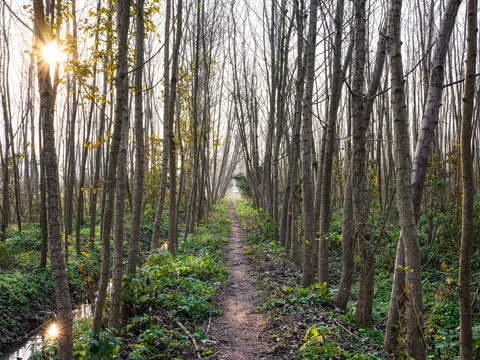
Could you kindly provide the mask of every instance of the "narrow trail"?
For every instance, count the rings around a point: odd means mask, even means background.
[[[229,272],[229,279],[230,283],[219,290],[214,301],[216,307],[222,311],[222,315],[211,319],[210,333],[220,346],[219,352],[212,357],[212,359],[251,360],[265,360],[270,359],[268,347],[260,341],[260,337],[265,321],[263,314],[259,314],[254,312],[259,296],[255,285],[253,276],[254,270],[244,252],[246,248],[245,241],[245,233],[234,211],[235,207],[234,202],[230,209],[231,229],[230,240],[227,246],[228,258],[227,265]]]

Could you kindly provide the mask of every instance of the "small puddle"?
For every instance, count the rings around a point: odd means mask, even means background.
[[[43,325],[30,336],[28,340],[18,345],[18,347],[14,350],[12,350],[2,357],[2,360],[26,360],[34,354],[40,347],[43,339],[48,329],[49,325],[53,320],[47,322]],[[92,316],[92,309],[90,304],[81,304],[73,311],[74,319],[78,319]]]

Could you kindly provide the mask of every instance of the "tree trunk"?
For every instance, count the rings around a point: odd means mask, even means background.
[[[105,129],[107,96],[108,92],[108,73],[105,68],[103,71],[103,76],[102,105],[100,111],[100,121],[96,143],[98,145],[95,151],[95,166],[93,184],[90,194],[90,216],[91,220],[89,236],[89,243],[92,250],[94,247],[96,231],[97,203],[100,188],[100,177],[102,157],[103,154],[101,145],[106,144],[107,140],[104,136]],[[112,45],[111,42],[111,37],[107,36],[106,53],[108,54],[111,50]],[[101,0],[97,4],[97,13],[100,13],[101,4]],[[107,54],[105,61],[108,63],[111,59]],[[111,23],[112,16],[109,16],[108,23]],[[98,25],[100,21],[100,16],[97,21]],[[99,36],[97,31],[96,38]]]
[[[115,84],[116,90],[115,119],[116,119],[111,140],[108,171],[104,191],[105,202],[102,226],[102,266],[98,292],[95,307],[92,329],[97,332],[101,329],[109,279],[110,277],[110,236],[112,225],[118,158],[121,138],[122,126],[127,110],[128,98],[128,65],[127,60],[128,36],[130,9],[130,2],[123,0],[117,2],[117,24],[118,42],[117,71]]]
[[[434,137],[434,133],[438,123],[439,111],[442,104],[442,98],[444,79],[444,65],[449,46],[451,34],[453,30],[458,10],[462,0],[449,0],[442,20],[433,51],[431,65],[429,89],[426,106],[423,116],[422,126],[416,148],[411,181],[412,187],[415,216],[418,222],[420,215],[420,210],[429,158]]]
[[[306,62],[305,85],[302,130],[302,188],[304,223],[304,240],[303,273],[303,285],[307,286],[314,283],[315,264],[313,262],[313,256],[312,251],[315,238],[314,199],[314,188],[312,172],[313,139],[312,132],[312,119],[313,87],[315,75],[315,56],[316,44],[317,22],[318,0],[311,0],[309,13],[310,18],[307,43],[306,48]]]
[[[43,154],[45,165],[45,179],[47,198],[47,219],[51,253],[51,265],[54,284],[57,309],[57,325],[59,329],[58,344],[58,360],[71,360],[73,356],[73,347],[72,326],[73,316],[68,283],[62,247],[62,233],[59,204],[59,185],[57,156],[55,147],[54,114],[54,101],[49,71],[50,65],[41,57],[40,50],[37,55],[37,72],[40,95],[40,114],[43,136]],[[39,50],[46,45],[47,38],[43,0],[34,0],[33,3],[35,27],[37,31],[35,35],[35,47]]]
[[[76,155],[75,152],[75,131],[78,103],[79,93],[77,93],[77,81],[76,76],[74,73],[72,93],[72,104],[71,115],[67,114],[69,117],[69,130],[67,146],[68,146],[67,177],[64,198],[65,196],[65,207],[64,211],[65,215],[65,246],[66,262],[68,262],[68,246],[70,238],[73,232],[73,213],[74,205],[73,197],[75,182]],[[72,3],[73,25],[73,38],[76,39],[77,34],[75,8],[75,0],[73,0]],[[77,47],[75,42],[72,59],[75,67],[78,60]],[[80,237],[76,241],[76,252],[78,256],[80,253]]]
[[[355,228],[355,234],[358,240],[359,262],[360,269],[358,302],[355,317],[357,323],[367,326],[371,323],[371,316],[373,304],[374,278],[374,249],[371,243],[371,235],[369,225],[369,204],[366,183],[366,135],[368,128],[368,120],[365,116],[365,111],[363,95],[364,91],[365,44],[365,37],[366,31],[365,27],[366,17],[365,10],[366,0],[355,0],[354,26],[355,36],[352,89],[352,116],[353,148],[352,161],[353,171],[352,176],[353,208]]]
[[[319,253],[318,276],[318,280],[320,284],[328,284],[329,278],[328,253],[329,245],[331,194],[331,187],[333,160],[335,149],[335,135],[336,131],[338,110],[343,84],[341,77],[342,68],[341,67],[341,51],[343,28],[344,0],[339,0],[337,3],[336,13],[334,21],[335,25],[335,34],[333,48],[333,72],[331,80],[331,96],[329,101],[328,120],[326,131],[325,156],[323,168],[319,168],[319,176],[323,179],[322,184],[320,210]]]
[[[166,118],[168,109],[168,106],[164,106],[163,133],[163,147],[160,184],[159,192],[154,222],[154,225],[151,242],[151,250],[158,248],[159,244],[160,232],[161,225],[163,221],[162,216],[166,191],[167,183],[168,162],[169,156],[168,152],[170,131],[169,124]],[[170,83],[169,56],[169,50],[171,11],[171,0],[166,0],[165,27],[164,61],[164,76],[163,80],[165,85],[164,88],[164,104],[169,104],[169,88],[168,84]]]
[[[4,130],[5,138],[5,157],[2,153],[2,172],[3,177],[2,202],[2,223],[0,229],[0,233],[1,241],[6,241],[6,231],[8,227],[10,218],[9,184],[10,182],[9,179],[10,178],[9,171],[9,158],[8,154],[9,150],[9,141],[10,143],[8,132],[8,121],[5,121],[5,126]],[[2,100],[4,119],[7,119],[6,109],[4,96],[2,96]]]
[[[179,64],[179,53],[181,44],[182,32],[182,20],[183,2],[182,0],[178,0],[177,9],[177,18],[175,43],[173,51],[172,68],[172,72],[169,96],[169,103],[167,104],[169,107],[168,116],[169,126],[171,130],[170,135],[169,161],[170,179],[169,208],[169,219],[168,238],[169,250],[172,255],[176,254],[178,240],[177,235],[177,218],[178,212],[176,198],[177,184],[176,186],[177,172],[177,158],[176,143],[174,129],[174,121],[177,92],[176,88]]]
[[[340,309],[346,309],[350,295],[353,282],[353,278],[355,262],[354,257],[353,230],[354,226],[353,221],[352,186],[352,170],[350,166],[344,198],[342,221],[342,275],[335,303]]]
[[[142,206],[144,183],[145,161],[144,129],[143,120],[143,84],[142,79],[143,75],[145,27],[144,18],[144,0],[137,0],[136,7],[136,23],[137,27],[136,40],[135,103],[135,123],[134,127],[135,137],[135,178],[132,211],[129,248],[126,273],[127,275],[136,273],[137,260],[141,226],[142,214]]]
[[[430,83],[428,89],[427,101],[423,117],[422,126],[417,144],[413,166],[411,182],[411,187],[413,206],[416,222],[418,223],[420,216],[421,203],[423,196],[423,192],[426,175],[428,167],[428,162],[434,137],[434,133],[438,123],[439,114],[442,98],[444,78],[444,65],[449,45],[450,39],[454,26],[461,0],[450,0],[447,5],[439,30],[435,44],[431,61]],[[405,266],[405,259],[397,254],[394,270],[394,279],[384,344],[384,348],[390,352],[395,352],[398,344],[397,338],[399,333],[397,333],[399,317],[401,310],[397,307],[398,301],[404,290],[404,273],[399,270]],[[397,252],[404,253],[403,246],[403,240],[401,237],[397,246]],[[389,121],[387,118],[387,135],[390,141]],[[390,142],[388,148],[390,163],[392,158]],[[389,165],[389,170],[393,167]]]
[[[462,211],[462,232],[460,249],[459,270],[459,304],[460,312],[460,357],[462,360],[473,359],[473,345],[472,332],[473,310],[471,302],[471,292],[470,288],[471,276],[471,267],[472,247],[474,236],[474,195],[475,191],[474,182],[472,152],[471,146],[473,121],[476,69],[477,35],[477,22],[478,0],[467,0],[467,47],[463,105],[463,110],[461,132],[461,167],[463,184]]]
[[[407,330],[406,337],[409,356],[415,359],[426,359],[423,335],[423,306],[421,272],[421,260],[414,213],[410,181],[411,177],[410,157],[409,148],[410,140],[409,136],[404,87],[404,75],[402,62],[400,28],[402,0],[392,0],[389,11],[388,22],[387,48],[389,59],[391,82],[391,104],[394,121],[394,128],[395,164],[397,172],[396,182],[397,192],[397,203],[405,254],[406,287],[405,295],[407,299],[407,311],[406,316]]]
[[[121,138],[118,156],[115,202],[114,221],[113,237],[114,241],[113,250],[113,258],[112,281],[108,326],[111,328],[118,328],[120,323],[121,315],[122,280],[123,274],[123,255],[124,231],[125,200],[127,177],[126,172],[127,152],[128,140],[127,140],[129,124],[129,116],[127,107],[123,107],[121,115],[117,110],[116,116],[117,122],[120,116],[122,116],[122,121]],[[128,77],[124,76],[124,89],[128,89]],[[128,94],[125,90],[125,94],[128,98]]]
[[[76,246],[77,254],[79,254],[81,250],[81,227],[84,223],[84,194],[86,193],[85,184],[86,163],[88,154],[88,147],[81,146],[81,165],[79,176],[79,182],[78,186],[79,190],[79,195],[77,201],[76,237]],[[84,145],[90,137],[95,106],[95,101],[92,97],[90,104],[86,134],[84,137]],[[93,86],[96,87],[97,67],[97,63],[95,63],[93,67]],[[74,35],[75,39],[77,35],[76,23],[76,19],[74,22]],[[96,44],[98,41],[98,30],[95,35]],[[95,225],[95,216],[89,220]],[[98,51],[98,45],[96,45],[94,50],[94,51]],[[97,24],[98,26],[98,19]]]

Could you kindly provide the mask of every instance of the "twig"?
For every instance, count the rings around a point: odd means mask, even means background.
[[[478,285],[472,301],[471,306],[473,310],[475,305],[480,289],[480,279],[478,282],[477,280],[477,285]]]
[[[209,359],[218,354],[220,351],[219,351],[215,352],[215,353],[208,356],[203,359]]]
[[[343,329],[352,335],[356,335],[346,328],[340,323],[336,320],[334,320],[334,322],[335,324]]]
[[[202,359],[201,354],[195,339],[185,327],[185,326],[178,321],[176,320],[174,320],[177,325],[183,330],[190,339],[192,342],[194,346],[197,359]]]
[[[211,317],[209,317],[209,319],[205,335],[207,335],[209,331],[211,323]]]

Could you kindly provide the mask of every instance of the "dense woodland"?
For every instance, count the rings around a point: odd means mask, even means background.
[[[249,217],[240,211],[246,230],[275,247],[276,255],[301,271],[301,288],[314,291],[359,329],[375,329],[381,333],[385,358],[473,359],[480,357],[480,250],[480,205],[478,194],[480,179],[480,69],[477,0],[336,0],[227,1],[153,0],[35,0],[31,3],[6,0],[0,5],[0,87],[1,103],[0,168],[0,331],[7,343],[20,340],[14,333],[23,321],[12,316],[23,289],[11,279],[29,275],[28,285],[37,281],[32,269],[51,270],[56,310],[58,359],[91,358],[79,339],[92,346],[92,338],[104,345],[102,359],[117,348],[121,358],[150,359],[153,353],[121,353],[112,334],[133,333],[140,313],[171,306],[166,299],[140,306],[147,296],[138,289],[147,269],[163,266],[156,280],[165,285],[183,256],[209,242],[192,234],[214,228],[222,239],[229,234],[215,226],[215,209],[234,182],[250,205]],[[325,339],[310,327],[302,351],[305,359],[341,356],[327,351]],[[72,306],[89,299],[95,309],[83,332],[73,323]],[[213,246],[214,258],[188,269],[201,277],[206,263],[219,277],[222,241]],[[186,310],[194,324],[207,320],[206,315],[195,317]],[[175,318],[181,329],[192,338],[188,330]],[[228,223],[223,202],[223,226]],[[201,356],[195,342],[194,356]]]

